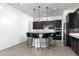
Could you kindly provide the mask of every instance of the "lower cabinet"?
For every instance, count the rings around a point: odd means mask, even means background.
[[[75,38],[76,37],[69,36],[71,40],[71,48],[79,57],[79,39]]]
[[[54,40],[61,40],[61,36],[56,36],[56,39]]]
[[[74,52],[77,53],[77,46],[76,42],[77,42],[74,37]]]
[[[77,40],[77,54],[79,57],[79,40]]]
[[[72,38],[68,35],[66,35],[66,46],[72,47],[71,46],[71,39],[69,38]]]

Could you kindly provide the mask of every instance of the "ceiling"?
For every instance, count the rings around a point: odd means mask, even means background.
[[[79,5],[79,3],[22,3],[24,4],[20,3],[9,3],[7,4],[25,13],[26,14],[27,14],[33,17],[33,10],[35,7],[36,11],[36,15],[35,13],[36,17],[40,17],[39,16],[38,12],[39,14],[38,7],[39,6],[41,6],[40,13],[41,17],[45,17],[46,15],[46,7],[48,7],[48,16],[62,16],[64,10],[73,8]]]

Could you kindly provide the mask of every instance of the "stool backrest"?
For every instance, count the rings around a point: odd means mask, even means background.
[[[30,33],[28,33],[30,32],[26,33],[27,37],[31,37]]]
[[[39,38],[39,34],[37,33],[32,33],[32,37],[35,38]]]
[[[44,33],[42,37],[43,38],[48,38],[50,34],[51,33]]]

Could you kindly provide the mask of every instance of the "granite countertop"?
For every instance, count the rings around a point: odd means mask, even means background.
[[[79,39],[79,33],[70,33],[69,35],[71,36]]]
[[[36,33],[48,33],[53,32],[54,34],[55,30],[54,29],[48,30],[50,29],[42,29],[44,30],[40,29],[38,30],[34,30],[29,32]]]

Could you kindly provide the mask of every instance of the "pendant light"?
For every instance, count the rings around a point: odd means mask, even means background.
[[[38,24],[40,30],[41,25],[40,18],[40,8],[42,7],[38,6],[38,18],[39,26]]]
[[[41,29],[41,25],[40,18],[40,8],[42,7],[38,6],[39,16],[39,26],[38,24],[39,28],[40,29]],[[39,39],[40,43],[40,49],[41,47],[41,39]],[[39,35],[40,38],[40,33]],[[40,30],[38,31],[40,32]]]
[[[46,8],[47,20],[48,22],[48,7],[46,7]]]
[[[38,6],[39,12],[39,23],[40,21],[40,8],[42,7]]]
[[[33,9],[33,22],[35,19],[35,9]]]

